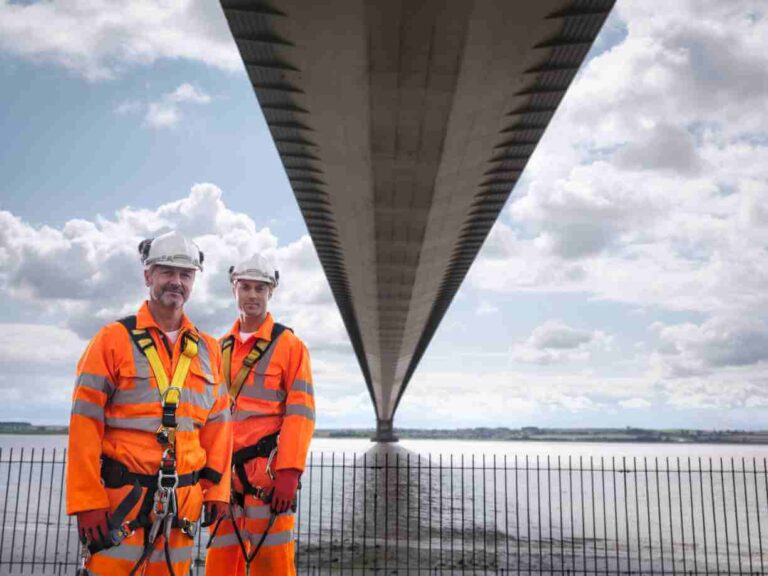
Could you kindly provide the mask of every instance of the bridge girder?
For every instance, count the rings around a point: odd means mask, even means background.
[[[392,424],[396,408],[441,320],[612,7],[615,0],[540,0],[532,3],[503,0],[323,0],[221,0],[225,15],[333,292],[375,406],[380,439],[393,439]]]

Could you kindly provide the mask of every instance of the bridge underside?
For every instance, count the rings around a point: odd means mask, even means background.
[[[615,0],[540,0],[534,3],[505,0],[323,0],[276,0],[272,1],[222,0],[225,13],[343,318],[376,409],[380,440],[392,439],[392,421],[400,399],[448,307],[608,14]]]

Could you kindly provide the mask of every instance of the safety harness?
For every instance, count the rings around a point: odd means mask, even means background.
[[[292,330],[281,324],[274,322],[269,341],[257,338],[233,381],[231,377],[231,359],[235,341],[235,335],[230,335],[221,342],[222,358],[225,380],[231,401],[230,409],[233,413],[235,409],[235,404],[244,383],[251,371],[259,360],[286,329]]]
[[[272,492],[259,486],[254,486],[249,482],[245,468],[246,463],[256,458],[267,458],[267,473],[274,481],[274,474],[272,470],[272,463],[277,452],[279,440],[279,431],[262,438],[256,443],[234,452],[232,462],[235,472],[243,487],[243,494],[236,493],[233,486],[230,499],[229,514],[237,540],[246,564],[246,576],[250,574],[250,566],[263,544],[276,519],[276,514],[273,510],[260,540],[249,555],[241,532],[237,525],[235,510],[238,505],[244,513],[245,506],[245,494],[251,494],[266,504],[271,504]],[[232,334],[221,342],[222,357],[225,379],[231,401],[230,409],[234,414],[237,399],[247,378],[258,362],[284,331],[292,329],[278,323],[274,323],[269,340],[257,339],[243,361],[243,364],[233,381],[231,371],[231,362],[235,339]],[[210,548],[225,516],[221,515],[213,528],[207,547]],[[291,507],[295,513],[296,503],[295,499]]]
[[[209,468],[181,475],[177,474],[176,449],[176,434],[178,426],[176,412],[192,360],[197,356],[199,338],[195,333],[188,331],[182,334],[182,352],[170,382],[149,331],[145,329],[137,329],[136,315],[118,320],[128,332],[136,346],[147,359],[156,381],[162,407],[162,421],[156,432],[157,441],[163,448],[158,474],[142,474],[131,472],[124,464],[102,455],[101,476],[106,488],[116,488],[131,485],[132,489],[109,518],[109,534],[107,540],[107,547],[117,546],[138,528],[144,528],[144,547],[142,555],[131,571],[130,576],[136,574],[151,554],[158,536],[163,534],[165,558],[169,573],[174,576],[170,554],[169,541],[172,528],[178,528],[192,540],[197,532],[198,523],[178,516],[176,489],[193,485],[203,478],[217,484],[222,475]],[[141,498],[142,488],[147,489],[137,517],[128,523],[124,520]],[[90,553],[99,551],[91,548]]]

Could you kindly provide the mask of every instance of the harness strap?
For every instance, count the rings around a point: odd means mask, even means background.
[[[247,462],[256,458],[268,458],[278,446],[279,432],[261,438],[257,443],[238,450],[233,454],[232,461],[235,472],[243,487],[244,492],[262,498],[264,492],[249,482],[245,468]]]
[[[136,519],[120,528],[116,538],[125,537],[125,532],[141,527],[145,528],[145,544],[143,554],[131,571],[131,576],[147,561],[153,549],[158,529],[165,526],[165,542],[164,549],[169,572],[173,575],[168,544],[168,538],[173,527],[178,527],[193,539],[196,531],[196,524],[178,517],[176,506],[175,488],[197,483],[201,474],[199,470],[179,477],[176,472],[175,444],[177,424],[176,412],[193,358],[198,355],[199,335],[187,330],[182,335],[181,352],[170,382],[151,335],[147,329],[138,329],[136,315],[118,320],[128,332],[132,340],[146,358],[153,373],[160,397],[162,412],[161,424],[156,433],[158,442],[165,447],[158,475],[137,474],[129,471],[121,463],[108,459],[102,465],[102,475],[110,476],[109,481],[118,484],[133,483],[134,487],[129,497],[142,487],[146,487],[147,491]],[[128,508],[129,502],[124,501],[119,505]],[[153,511],[156,516],[154,521],[149,520]],[[151,525],[149,536],[146,528]],[[164,507],[171,505],[170,511]],[[158,493],[163,497],[158,499]]]
[[[158,479],[158,474],[143,474],[131,472],[125,465],[118,461],[102,455],[101,477],[104,483],[105,487],[114,489],[133,484],[138,484],[140,487],[149,489],[157,487]],[[196,484],[201,479],[207,476],[204,469],[185,474],[179,475],[177,488],[189,486]]]
[[[136,316],[129,316],[118,321],[126,328],[136,345],[148,361],[155,379],[163,406],[173,406],[174,414],[166,415],[166,409],[163,414],[163,425],[169,427],[175,427],[175,407],[179,404],[181,394],[192,360],[198,353],[198,346],[199,336],[189,331],[185,332],[182,337],[182,353],[177,362],[176,368],[169,385],[168,377],[153,340],[148,330],[136,328]]]
[[[250,555],[246,556],[246,576],[250,576],[250,567],[252,562],[260,550],[266,540],[267,537],[276,520],[277,516],[276,512],[272,511],[267,525],[259,541],[253,550]]]
[[[243,361],[243,364],[234,379],[232,381],[231,368],[231,360],[234,347],[235,337],[231,335],[222,341],[221,346],[225,380],[227,387],[233,406],[248,376],[253,368],[270,347],[285,330],[290,329],[283,325],[278,323],[274,323],[271,333],[270,340],[256,339],[251,349]]]

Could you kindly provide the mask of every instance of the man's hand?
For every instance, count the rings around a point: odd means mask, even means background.
[[[276,470],[273,490],[271,496],[271,508],[273,512],[278,513],[286,512],[291,506],[295,497],[301,472],[296,469],[282,469],[277,471]]]
[[[202,516],[201,527],[208,527],[213,525],[220,517],[224,516],[229,505],[228,503],[219,501],[206,501],[203,506],[203,512]]]
[[[78,532],[80,540],[83,544],[90,544],[93,548],[101,549],[109,546],[108,539],[109,530],[108,523],[108,509],[104,508],[102,509],[90,510],[77,513]]]

